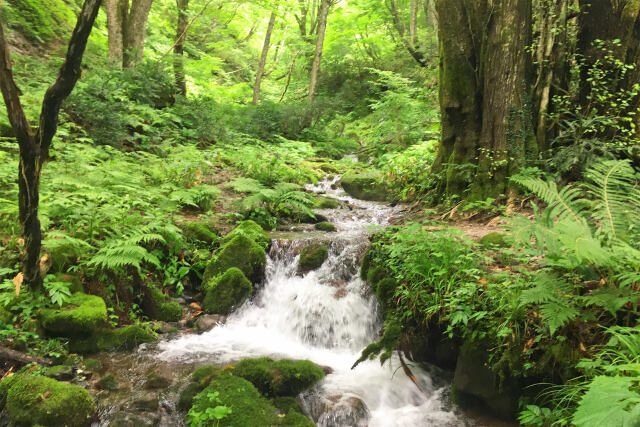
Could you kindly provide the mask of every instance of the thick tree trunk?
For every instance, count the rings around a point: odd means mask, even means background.
[[[122,8],[122,4],[123,0],[105,0],[105,6],[107,17],[108,41],[108,58],[110,63],[118,67],[122,67],[123,51],[122,28],[123,23]]]
[[[174,70],[176,85],[178,89],[178,93],[186,97],[187,93],[186,80],[184,68],[184,46],[188,22],[188,8],[189,0],[176,0],[177,4],[178,12],[177,29],[176,40],[174,48]]]
[[[18,181],[19,185],[19,219],[22,226],[25,248],[22,269],[25,283],[36,290],[41,290],[42,280],[39,264],[42,236],[38,217],[40,176],[43,163],[48,159],[49,148],[57,129],[59,111],[62,103],[71,92],[81,74],[81,63],[89,35],[100,7],[101,0],[85,0],[69,43],[66,59],[60,69],[57,79],[44,95],[38,131],[34,133],[24,114],[19,98],[20,92],[14,81],[9,52],[2,25],[0,21],[0,87],[8,113],[9,119],[20,148],[20,157]]]
[[[322,0],[318,17],[318,33],[316,43],[314,58],[312,63],[309,88],[308,97],[308,103],[309,105],[307,117],[307,122],[310,126],[312,120],[313,110],[313,104],[315,100],[317,85],[323,49],[329,11],[331,4],[331,0]]]
[[[257,105],[260,97],[261,83],[264,72],[270,44],[271,37],[275,23],[276,17],[276,13],[272,11],[266,33],[262,51],[256,75],[253,93],[252,105]]]
[[[438,193],[441,198],[457,196],[473,199],[481,199],[506,193],[508,175],[522,163],[526,151],[532,149],[530,116],[528,119],[525,92],[528,76],[526,47],[530,44],[531,26],[531,3],[527,0],[437,0],[435,4],[439,25],[440,55],[440,100],[442,119],[442,140],[433,170],[439,176]]]
[[[126,12],[123,27],[123,64],[124,68],[132,67],[140,63],[143,58],[144,45],[148,18],[150,10],[153,0],[131,0],[131,7]],[[130,0],[123,0],[126,8]]]

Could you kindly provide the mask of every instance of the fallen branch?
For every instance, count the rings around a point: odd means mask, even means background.
[[[52,361],[46,358],[42,358],[30,355],[20,352],[4,347],[0,346],[0,360],[14,363],[23,366],[32,363],[36,363],[41,365],[48,366],[52,365]]]
[[[427,398],[429,397],[427,393],[423,390],[422,389],[418,383],[417,379],[405,362],[401,351],[397,349],[397,351],[402,368],[406,376],[414,383],[416,387],[426,399]]]

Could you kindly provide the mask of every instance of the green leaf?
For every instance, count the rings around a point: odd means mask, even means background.
[[[618,376],[614,377],[598,376],[591,383],[587,391],[581,400],[572,420],[577,427],[635,427],[640,426],[640,394],[631,389],[637,387],[638,379]]]

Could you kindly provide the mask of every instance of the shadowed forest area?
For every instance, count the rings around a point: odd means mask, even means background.
[[[15,426],[449,426],[640,426],[640,1],[625,0],[0,0],[0,271],[0,425]]]

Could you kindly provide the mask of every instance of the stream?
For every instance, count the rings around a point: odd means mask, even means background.
[[[323,381],[299,397],[305,412],[320,426],[366,426],[370,427],[415,426],[471,426],[492,425],[465,414],[449,401],[449,380],[435,369],[426,370],[413,363],[411,369],[418,381],[420,389],[404,374],[396,355],[382,367],[378,360],[365,362],[351,369],[364,347],[378,338],[381,325],[381,315],[375,296],[358,275],[359,262],[367,246],[372,227],[385,225],[402,214],[402,208],[353,199],[337,188],[337,178],[306,188],[310,191],[337,199],[340,203],[339,208],[316,211],[337,226],[334,233],[319,232],[308,226],[271,234],[274,240],[268,258],[265,283],[257,289],[255,297],[229,316],[225,324],[198,335],[193,333],[174,336],[155,344],[141,347],[137,352],[127,355],[105,356],[102,361],[129,385],[126,393],[104,392],[103,398],[97,395],[101,421],[98,425],[136,425],[135,419],[122,414],[128,408],[132,411],[144,406],[147,391],[139,391],[146,370],[157,369],[171,377],[172,386],[157,396],[158,405],[152,402],[148,409],[158,408],[149,422],[158,425],[184,425],[184,416],[174,408],[179,386],[186,384],[187,373],[196,366],[232,364],[243,358],[267,356],[277,359],[308,359],[330,371]],[[329,246],[329,257],[322,267],[301,277],[296,272],[300,250],[311,241],[326,241]]]

